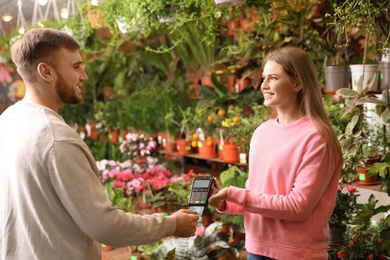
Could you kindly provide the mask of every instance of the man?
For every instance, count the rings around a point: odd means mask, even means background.
[[[195,231],[198,218],[194,210],[180,210],[167,218],[159,214],[144,216],[126,213],[112,206],[100,184],[95,161],[89,149],[74,130],[65,124],[58,111],[62,104],[79,104],[82,99],[80,88],[88,78],[82,66],[82,59],[79,52],[79,44],[71,37],[65,33],[52,29],[31,29],[11,47],[12,58],[26,86],[26,92],[23,100],[8,108],[0,117],[0,259],[101,259],[101,243],[117,246],[121,246],[145,244],[157,241],[164,237],[173,235],[187,237],[192,235]]]

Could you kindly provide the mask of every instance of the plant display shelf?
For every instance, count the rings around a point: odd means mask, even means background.
[[[176,158],[176,161],[181,165],[181,169],[184,173],[193,168],[195,172],[207,172],[211,174],[219,175],[220,172],[227,169],[229,166],[231,164],[237,165],[239,167],[247,168],[249,164],[236,163],[227,163],[217,157],[213,158],[202,158],[199,154],[195,153],[183,155],[176,153],[169,153],[165,151],[161,151],[159,152]]]

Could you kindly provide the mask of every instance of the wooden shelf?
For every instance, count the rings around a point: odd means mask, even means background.
[[[387,191],[385,191],[380,188],[381,184],[380,181],[378,184],[374,185],[363,185],[361,184],[357,181],[353,182],[352,181],[352,185],[353,185],[359,188],[375,191],[381,192],[385,193]]]
[[[170,153],[162,150],[159,152],[165,155],[171,157],[169,158],[175,157],[177,161],[181,163],[181,171],[186,172],[192,169],[196,172],[209,173],[215,176],[219,176],[219,173],[229,168],[229,165],[237,165],[238,167],[242,167],[247,169],[248,164],[243,164],[238,162],[236,163],[228,163],[218,158],[203,158],[197,153],[193,153],[184,155],[176,153]]]

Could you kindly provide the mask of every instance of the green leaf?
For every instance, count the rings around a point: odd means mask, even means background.
[[[359,92],[355,90],[353,90],[349,88],[341,88],[336,91],[336,94],[341,96],[345,98],[354,98],[359,96]]]

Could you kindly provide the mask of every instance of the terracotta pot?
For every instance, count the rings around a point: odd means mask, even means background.
[[[209,225],[213,223],[213,214],[209,211],[208,210],[204,212],[202,216],[203,225],[204,227],[208,227]]]
[[[245,232],[241,232],[233,228],[233,244],[237,244],[241,241],[245,240],[246,235]]]
[[[150,209],[151,207],[149,203],[148,202],[144,202],[141,197],[137,196],[139,197],[135,197],[133,201],[137,208],[140,209]]]
[[[177,153],[181,155],[191,154],[192,152],[190,141],[188,141],[185,139],[177,139],[176,141],[177,149]]]
[[[227,163],[235,163],[239,162],[239,152],[238,148],[236,144],[224,144],[223,147],[223,152],[224,156],[223,157],[223,161]]]
[[[115,249],[115,247],[107,245],[102,245],[102,251],[111,251]]]
[[[119,133],[119,131],[117,130],[112,130],[114,131],[109,131],[108,135],[109,137],[109,142],[112,143],[118,143]]]
[[[251,19],[243,19],[241,20],[240,21],[240,26],[243,32],[248,32],[252,30],[254,25],[254,21]]]
[[[133,161],[134,163],[139,164],[146,164],[147,162],[147,158],[145,156],[137,155],[137,156]]]
[[[246,79],[238,80],[236,83],[236,92],[240,92],[244,90],[244,89],[250,85],[251,81],[249,78],[244,78]]]
[[[201,158],[205,158],[205,159],[209,158],[213,158],[217,157],[216,150],[216,144],[215,140],[211,146],[210,146],[206,144],[206,141],[199,141],[198,144],[198,149],[199,155]]]
[[[99,136],[98,135],[98,130],[95,123],[87,123],[86,125],[87,135],[90,139],[94,140],[98,140]]]
[[[233,35],[239,30],[240,26],[240,21],[238,20],[234,20],[236,21],[231,21],[226,24],[227,28],[227,34],[229,35]]]
[[[199,84],[191,84],[190,86],[191,92],[187,95],[191,98],[199,98],[201,97],[199,89]]]
[[[168,153],[175,153],[177,149],[177,146],[176,141],[172,141],[174,142],[166,142],[165,147],[165,151]]]
[[[378,184],[378,180],[377,175],[375,176],[369,176],[368,173],[368,168],[358,167],[358,175],[359,179],[358,183],[361,185],[374,185]]]
[[[231,75],[227,76],[227,83],[226,85],[228,93],[233,93],[235,90],[234,85],[235,87],[235,75]]]
[[[224,156],[223,151],[223,147],[226,142],[227,144],[227,140],[216,140],[217,149],[218,159],[223,160]]]
[[[212,81],[211,78],[211,76],[204,76],[200,78],[201,82],[201,85],[207,85],[205,86],[215,87],[215,86]]]
[[[166,133],[162,132],[158,132],[157,135],[157,142],[160,147],[165,147],[165,145],[167,141],[168,135]]]

